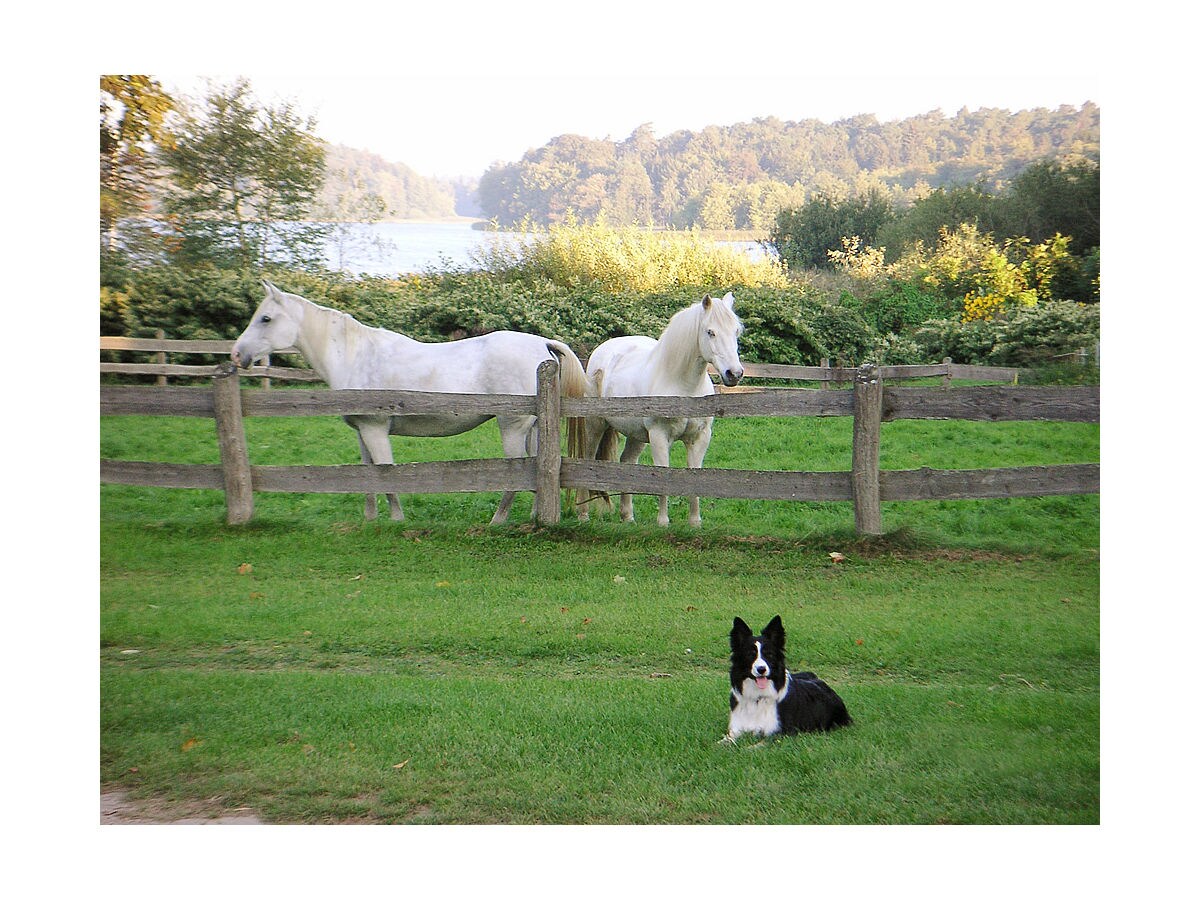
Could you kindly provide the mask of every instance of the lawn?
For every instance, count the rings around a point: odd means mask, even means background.
[[[854,534],[851,504],[702,500],[703,529],[654,527],[654,498],[638,498],[635,526],[602,519],[538,530],[529,526],[529,496],[519,497],[508,527],[487,527],[496,494],[405,497],[407,522],[363,522],[360,496],[257,494],[255,520],[240,528],[225,527],[220,493],[111,486],[100,488],[101,785],[164,801],[216,800],[217,808],[249,807],[273,822],[492,823],[1095,823],[1099,821],[1099,500],[1095,496],[884,504],[885,537],[865,541]],[[789,630],[789,665],[821,673],[845,698],[856,724],[831,734],[720,744],[728,716],[728,631],[736,614],[758,629],[778,612]],[[1013,466],[1098,461],[1099,428],[1085,423],[902,422],[883,425],[884,468]],[[848,469],[849,419],[720,420],[706,464],[718,468]],[[204,420],[115,417],[101,420],[101,457],[216,463],[213,423]],[[356,462],[354,435],[334,419],[247,421],[253,464]],[[490,424],[457,439],[395,440],[397,461],[500,455],[497,430]],[[672,500],[673,521],[686,521],[684,500]]]

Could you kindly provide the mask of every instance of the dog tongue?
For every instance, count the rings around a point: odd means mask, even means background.
[[[756,684],[758,688],[762,690],[766,690],[769,682],[768,679],[764,677],[756,678]]]

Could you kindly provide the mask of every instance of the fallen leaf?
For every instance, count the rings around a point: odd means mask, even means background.
[[[560,607],[560,612],[563,613],[569,612],[569,607]]]
[[[197,738],[189,738],[180,747],[181,752],[189,752],[201,743]]]
[[[248,563],[244,563],[238,566],[237,573],[240,575],[245,575],[250,574],[253,570],[253,566]]]
[[[123,655],[130,655],[139,654],[141,651],[137,649],[127,649],[119,651]]]
[[[617,584],[622,584],[626,582],[625,577],[620,575],[614,575],[613,582]]]
[[[259,600],[264,598],[264,594],[260,592],[251,592],[249,595],[249,599],[254,600]]]
[[[410,758],[392,766],[392,768],[397,770],[402,769],[407,765],[411,758]]]
[[[588,617],[583,619],[582,623],[583,625],[587,625],[591,623],[592,622],[592,618]]]
[[[833,562],[836,563],[844,562],[846,558],[844,555],[839,552],[830,552],[828,555]]]
[[[670,673],[664,673],[652,672],[649,677],[653,679],[666,678],[672,677]]]
[[[355,581],[360,580],[364,577],[361,573],[352,577],[350,580]]]
[[[685,611],[690,612],[692,612],[697,611],[697,607],[693,605],[689,605],[685,607]]]
[[[450,586],[450,581],[440,581],[435,583],[435,588],[444,588]]]
[[[856,639],[855,643],[857,644],[855,645],[863,645],[863,640],[861,639]]]

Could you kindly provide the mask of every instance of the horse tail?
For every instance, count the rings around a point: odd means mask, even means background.
[[[560,396],[567,398],[581,398],[585,396],[586,388],[588,381],[584,368],[576,355],[566,343],[553,340],[547,340],[546,347],[556,358],[559,364]]]
[[[559,363],[560,396],[566,398],[581,398],[587,395],[591,383],[580,360],[566,343],[547,339],[546,346]],[[569,458],[581,459],[584,453],[585,439],[584,419],[577,417],[569,417],[567,423],[567,454]],[[575,506],[576,494],[575,489],[566,489],[565,506],[570,509]]]
[[[620,441],[620,434],[610,426],[606,425],[596,452],[595,459],[603,461],[615,461],[619,459]],[[613,508],[611,498],[607,492],[599,491],[590,491],[588,499],[598,502],[603,509],[610,512]]]

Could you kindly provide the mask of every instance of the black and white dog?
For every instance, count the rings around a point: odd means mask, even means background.
[[[730,636],[731,652],[730,724],[725,740],[732,742],[742,733],[766,735],[824,731],[851,724],[852,720],[842,699],[823,681],[811,672],[791,673],[786,670],[784,654],[785,634],[781,619],[777,614],[757,637],[741,618],[735,618]]]

